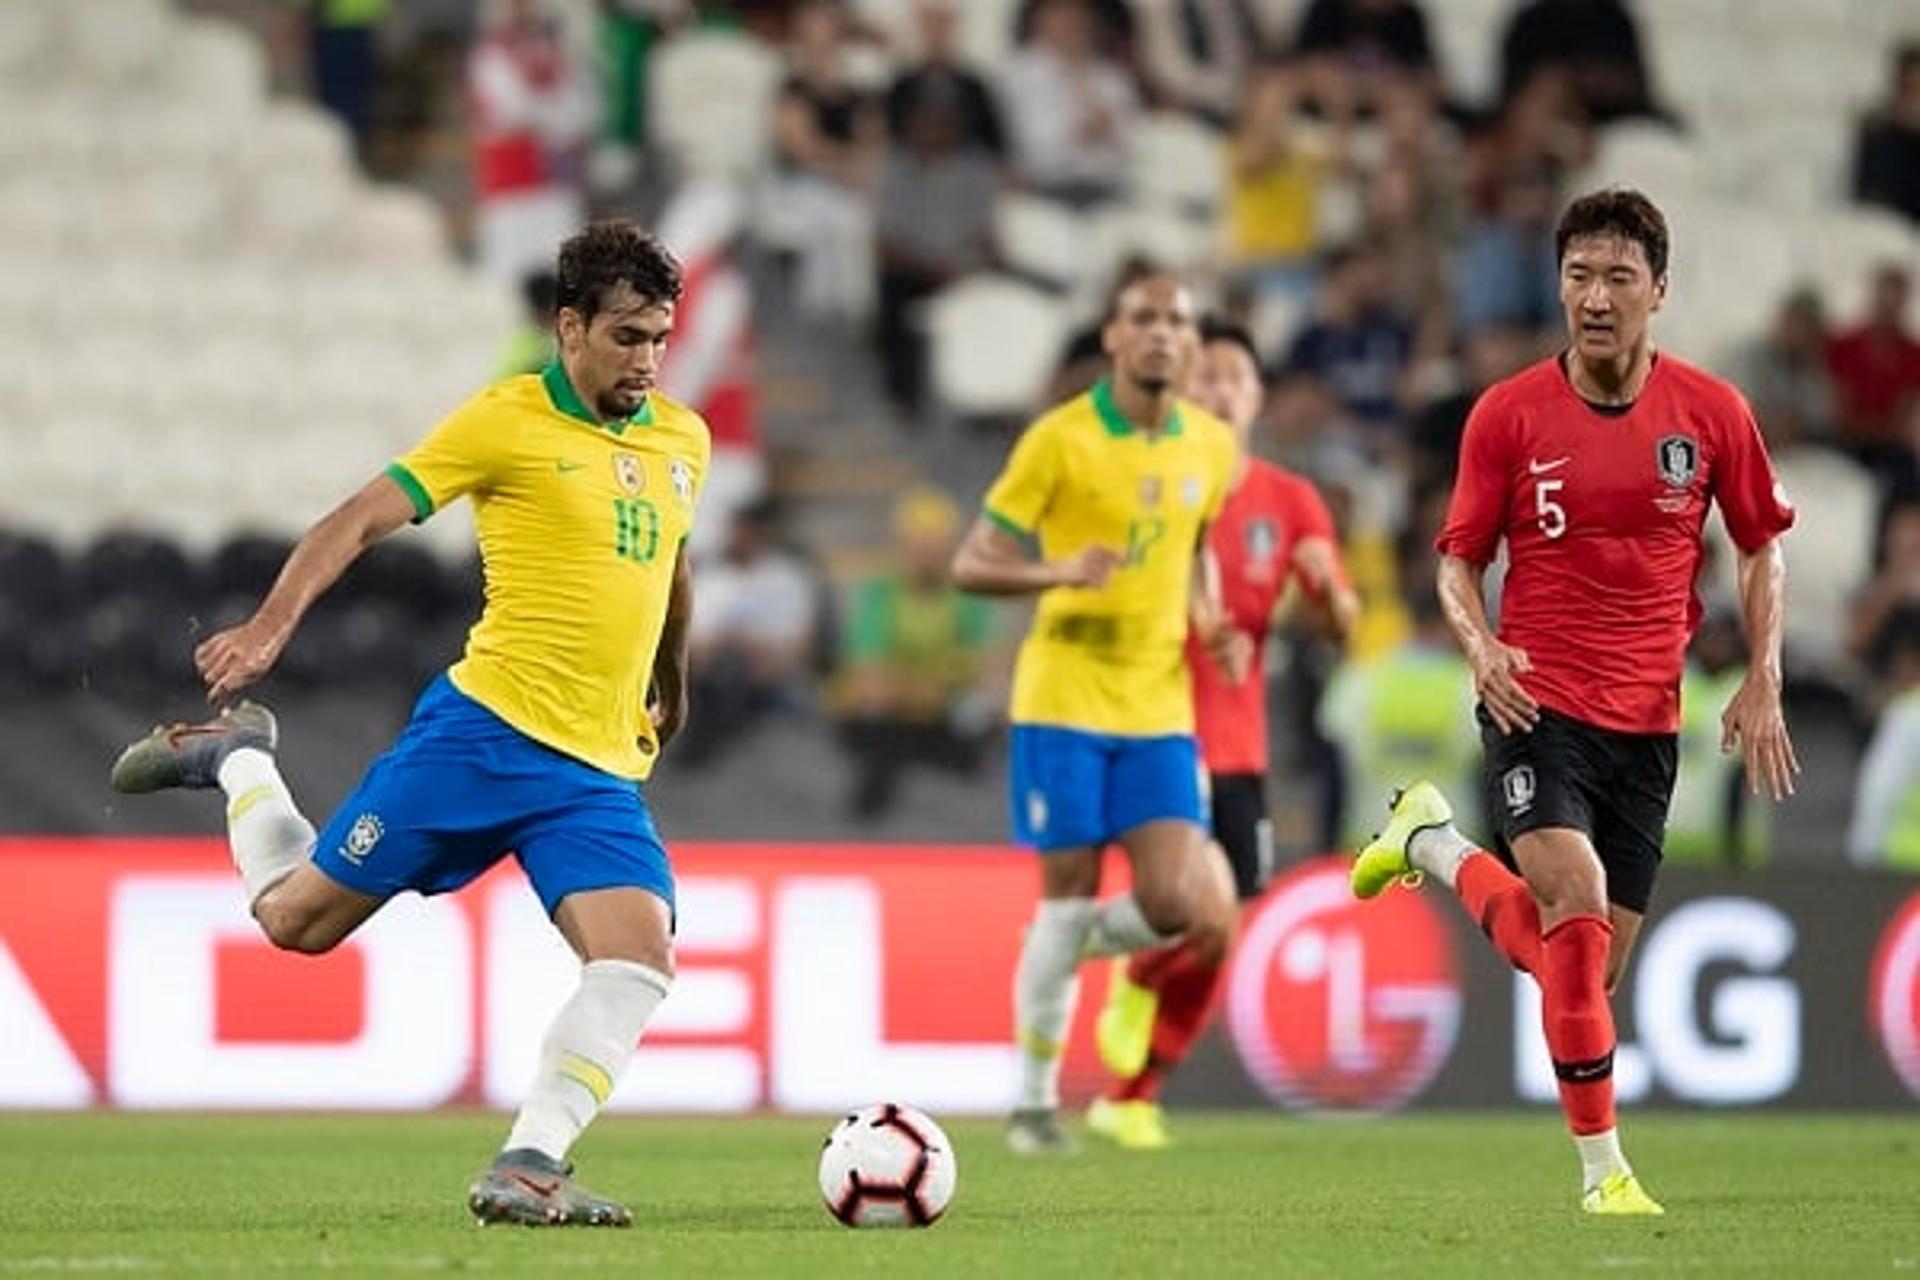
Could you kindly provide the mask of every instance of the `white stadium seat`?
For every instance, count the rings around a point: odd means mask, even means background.
[[[1066,314],[1061,304],[1042,290],[1003,276],[978,275],[956,282],[929,300],[925,311],[933,389],[941,403],[965,417],[1024,413],[1033,407],[1050,374],[1066,332]]]
[[[325,239],[330,253],[348,262],[400,263],[443,262],[450,256],[444,218],[438,206],[422,193],[409,188],[387,186],[364,189],[352,197]]]
[[[66,37],[71,66],[106,93],[117,94],[141,83],[155,67],[171,39],[172,18],[164,0],[86,0],[65,6]]]
[[[177,25],[167,44],[164,62],[157,70],[155,90],[158,98],[172,107],[183,107],[204,118],[219,120],[245,119],[265,103],[268,78],[265,58],[253,40],[230,24],[204,19],[185,19]]]
[[[752,37],[717,30],[698,30],[664,41],[653,54],[648,75],[648,115],[652,141],[674,155],[688,174],[746,176],[760,170],[768,153],[770,112],[782,73],[779,59]]]
[[[1190,116],[1159,111],[1141,118],[1128,132],[1128,167],[1130,191],[1136,200],[1196,212],[1210,212],[1219,206],[1225,190],[1224,134]]]

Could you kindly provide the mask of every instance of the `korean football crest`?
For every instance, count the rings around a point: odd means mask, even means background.
[[[623,492],[631,496],[640,494],[645,486],[645,473],[640,457],[631,453],[620,452],[613,455],[612,464],[616,480]]]
[[[1698,462],[1698,445],[1694,438],[1686,435],[1671,435],[1661,438],[1656,447],[1656,463],[1659,476],[1668,486],[1677,489],[1686,489],[1697,475]]]

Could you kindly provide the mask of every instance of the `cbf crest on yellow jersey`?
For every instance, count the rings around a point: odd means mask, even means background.
[[[665,619],[678,550],[689,531],[710,458],[709,430],[698,414],[654,392],[630,418],[603,424],[594,418],[556,362],[541,374],[510,377],[477,394],[387,470],[414,502],[417,523],[464,494],[472,499],[485,574],[485,607],[449,677],[460,690],[533,739],[608,772],[639,780],[650,773],[658,749],[644,701]]]
[[[1237,449],[1230,427],[1193,404],[1179,401],[1159,433],[1142,433],[1126,421],[1104,379],[1089,392],[1049,411],[1026,429],[985,501],[986,516],[1018,536],[1034,538],[1043,559],[1060,560],[1098,543],[1124,551],[1124,561],[1101,589],[1055,587],[1043,593],[1017,662],[1011,705],[1014,723],[1050,725],[1110,734],[1145,736],[1192,732],[1193,714],[1183,654],[1193,558],[1205,526],[1219,511],[1231,481]]]

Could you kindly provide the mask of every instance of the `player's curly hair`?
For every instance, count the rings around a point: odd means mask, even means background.
[[[660,240],[629,219],[610,219],[594,221],[564,242],[559,250],[554,297],[556,310],[570,309],[589,321],[605,302],[606,295],[624,280],[643,299],[658,303],[676,303],[682,294],[683,276],[680,264]]]
[[[1641,245],[1654,278],[1658,280],[1666,274],[1669,254],[1669,234],[1666,219],[1659,209],[1646,195],[1635,189],[1614,187],[1593,192],[1575,200],[1562,215],[1555,234],[1556,263],[1563,262],[1570,242],[1576,238],[1593,235],[1615,235]]]

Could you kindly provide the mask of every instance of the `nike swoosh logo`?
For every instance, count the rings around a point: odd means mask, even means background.
[[[1528,467],[1530,474],[1538,475],[1553,471],[1563,466],[1571,459],[1567,455],[1560,458],[1545,462],[1535,459],[1529,461]]]
[[[556,461],[556,468],[561,473],[569,473],[583,469],[586,464],[562,459]]]
[[[562,1184],[560,1181],[544,1181],[515,1172],[508,1172],[506,1176],[542,1197],[549,1197],[559,1190]]]

